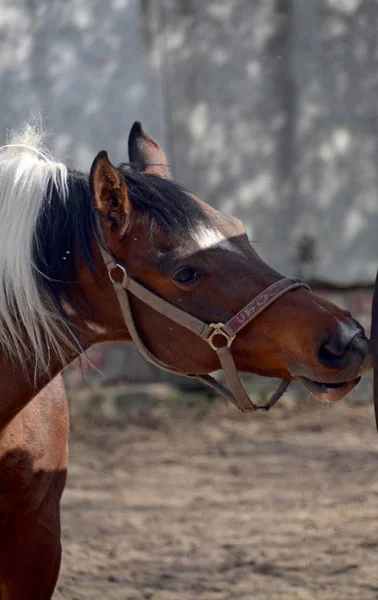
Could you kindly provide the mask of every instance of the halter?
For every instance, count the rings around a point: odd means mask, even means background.
[[[106,245],[99,244],[99,248],[110,278],[113,284],[124,320],[131,337],[136,346],[145,359],[161,369],[178,375],[196,378],[206,385],[212,388],[235,405],[243,412],[252,412],[260,409],[267,411],[273,407],[289,386],[290,382],[283,380],[268,402],[262,406],[256,406],[248,396],[239,377],[233,358],[231,348],[238,332],[242,329],[275,301],[288,292],[299,287],[303,287],[309,290],[308,286],[296,278],[283,278],[267,288],[228,321],[208,324],[178,308],[149,290],[128,275],[125,265],[118,260],[113,258],[106,249]],[[209,375],[188,373],[167,365],[154,355],[146,346],[139,335],[132,313],[129,300],[129,293],[138,298],[157,312],[194,333],[210,345],[217,354],[230,389],[229,389]],[[115,279],[114,274],[117,269],[122,275],[122,280]],[[104,242],[101,224],[98,223],[100,236]]]

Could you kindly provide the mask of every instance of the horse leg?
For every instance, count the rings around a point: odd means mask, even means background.
[[[18,510],[11,517],[12,536],[5,556],[0,561],[0,600],[51,600],[60,570],[61,554],[59,502],[57,506],[45,504],[36,511],[22,516]]]
[[[56,378],[28,405],[17,415],[7,428],[0,442],[0,600],[51,600],[59,573],[61,556],[60,531],[60,500],[65,486],[67,469],[68,409],[64,388],[61,378]]]

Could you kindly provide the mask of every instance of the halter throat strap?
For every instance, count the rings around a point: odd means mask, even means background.
[[[237,333],[254,319],[269,306],[287,292],[302,287],[309,289],[307,285],[295,278],[284,278],[276,282],[256,297],[226,323],[214,323],[208,324],[178,308],[149,290],[128,275],[125,265],[114,259],[106,249],[105,245],[99,244],[99,248],[115,290],[124,321],[131,337],[137,348],[147,361],[164,370],[178,375],[196,378],[236,405],[243,412],[252,412],[258,410],[270,410],[284,393],[289,385],[290,381],[282,381],[268,402],[262,406],[256,406],[248,396],[240,379],[232,356],[231,347]],[[162,315],[189,330],[208,343],[217,354],[226,379],[230,389],[209,375],[187,373],[166,364],[157,357],[146,347],[139,334],[133,317],[129,299],[129,292]],[[114,279],[115,270],[121,270],[123,279]],[[100,222],[99,231],[103,236]]]

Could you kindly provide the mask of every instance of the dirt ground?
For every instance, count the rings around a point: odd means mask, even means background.
[[[340,404],[330,409],[306,406],[291,410],[278,408],[269,415],[240,416],[234,409],[211,410],[202,417],[184,414],[177,418],[152,417],[141,423],[131,419],[100,426],[87,420],[73,422],[70,446],[70,475],[63,501],[63,565],[54,600],[104,599],[125,600],[313,600],[370,600],[378,598],[378,436],[375,431],[372,406],[351,406]]]

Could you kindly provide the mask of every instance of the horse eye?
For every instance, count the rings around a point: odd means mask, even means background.
[[[193,283],[197,281],[200,277],[200,272],[195,269],[191,267],[183,267],[176,272],[173,277],[174,281],[183,285],[188,285]]]

